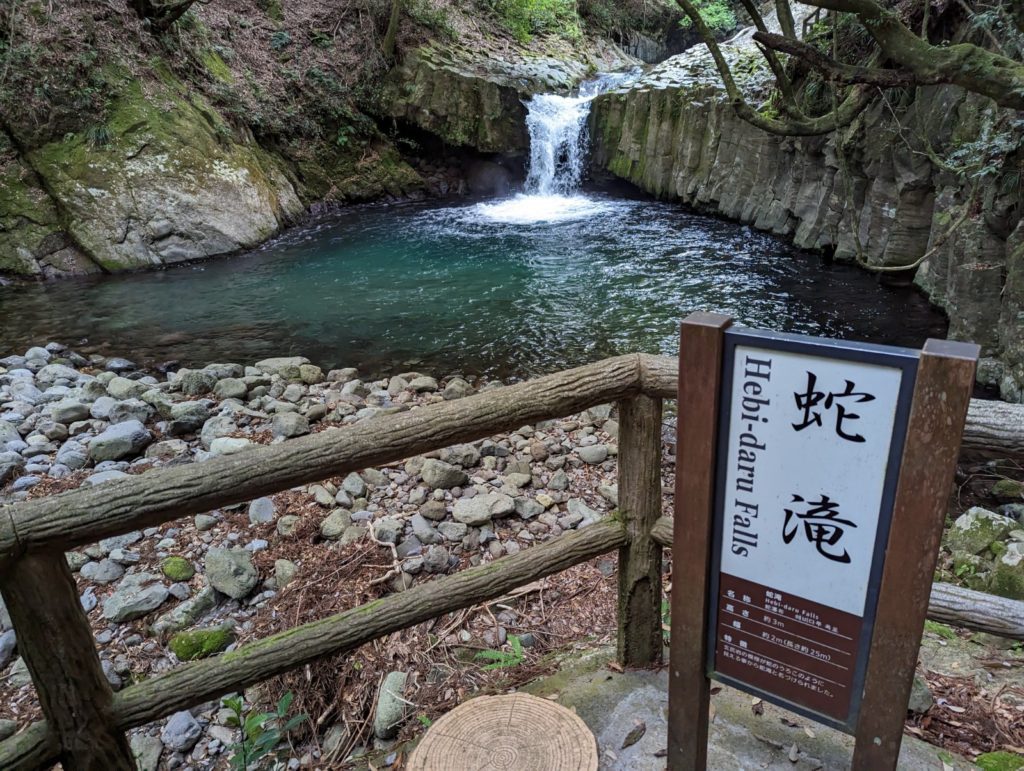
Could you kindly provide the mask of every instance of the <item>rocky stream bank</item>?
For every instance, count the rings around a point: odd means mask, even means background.
[[[513,554],[537,542],[600,520],[616,505],[616,422],[609,405],[579,415],[410,459],[406,463],[362,472],[106,540],[66,554],[96,639],[105,675],[115,689],[174,667],[176,663],[216,654],[252,639],[389,592],[398,592],[430,577]],[[219,364],[163,375],[141,371],[125,358],[85,357],[54,343],[0,359],[0,505],[87,485],[116,485],[118,479],[161,466],[191,464],[273,443],[467,395],[501,384],[407,372],[380,380],[362,379],[354,368],[325,372],[302,357],[268,359],[251,366]],[[222,703],[212,703],[133,733],[132,742],[143,768],[213,768],[226,761],[240,737]],[[388,750],[407,715],[403,703],[427,685],[396,669],[369,708],[376,722],[361,734],[342,721],[292,757],[292,766],[314,767],[366,749]],[[0,737],[6,737],[40,715],[11,621],[0,613]],[[470,651],[501,648],[526,619],[509,607],[490,622],[453,627],[440,642]],[[517,639],[526,647],[561,644],[520,630]],[[366,568],[354,578],[344,571],[353,564]],[[455,688],[444,698],[459,699]]]
[[[617,504],[616,467],[618,425],[612,405],[582,413],[307,486],[99,542],[67,553],[107,678],[114,690],[201,658],[469,566],[485,563],[608,516]],[[502,384],[406,371],[387,378],[365,378],[354,368],[325,371],[302,357],[271,358],[252,364],[217,363],[167,374],[143,371],[124,358],[80,355],[58,343],[0,359],[0,506],[87,485],[117,485],[119,479],[165,465],[197,464],[222,455],[243,455],[253,448],[470,395]],[[615,560],[609,557],[592,561],[489,605],[439,619],[243,693],[246,714],[274,705],[283,693],[292,693],[312,726],[280,750],[282,768],[342,768],[369,751],[378,767],[396,762],[396,742],[414,737],[433,718],[480,690],[515,687],[557,666],[552,654],[573,645],[578,650],[613,638],[615,623]],[[997,464],[989,462],[961,469],[959,515],[946,534],[940,568],[945,579],[1024,600],[1024,487]],[[218,700],[131,732],[131,741],[142,768],[223,768],[240,749],[235,713]],[[40,712],[15,631],[0,602],[0,739],[39,718]],[[664,513],[671,509],[672,459],[663,454]],[[488,670],[476,658],[485,650],[516,671]],[[929,696],[914,713],[938,709]]]

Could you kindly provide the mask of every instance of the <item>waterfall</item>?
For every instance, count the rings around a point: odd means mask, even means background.
[[[624,72],[602,74],[580,85],[577,96],[538,94],[528,100],[526,124],[530,141],[530,158],[524,193],[497,204],[480,204],[477,209],[480,215],[493,221],[518,224],[559,221],[587,217],[607,210],[608,203],[581,195],[579,191],[584,174],[589,144],[587,124],[592,102],[598,95],[638,77],[640,69]]]
[[[526,192],[533,195],[566,195],[577,191],[582,178],[589,137],[586,127],[592,96],[567,97],[550,94],[535,95],[527,104],[528,112],[526,120],[530,141],[529,171],[525,186]]]

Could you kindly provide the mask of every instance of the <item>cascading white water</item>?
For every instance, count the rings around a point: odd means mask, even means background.
[[[528,194],[547,196],[552,195],[566,195],[577,191],[581,182],[584,162],[588,147],[587,121],[593,96],[566,97],[552,94],[535,95],[527,104],[528,112],[526,123],[530,138],[530,153],[529,170],[525,188]]]
[[[579,194],[589,147],[587,124],[591,103],[595,97],[636,77],[639,71],[603,74],[580,85],[578,96],[564,96],[553,94],[536,95],[526,102],[528,112],[526,122],[530,140],[530,160],[524,193],[497,204],[481,204],[478,209],[481,215],[494,221],[521,224],[532,222],[551,222],[590,216],[608,210],[608,204]]]

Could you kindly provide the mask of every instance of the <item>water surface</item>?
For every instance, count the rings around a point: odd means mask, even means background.
[[[918,292],[880,286],[872,276],[849,266],[828,265],[777,238],[737,225],[689,213],[674,205],[594,194],[544,202],[523,197],[500,201],[353,209],[294,230],[256,252],[153,272],[0,288],[0,354],[23,351],[30,345],[55,339],[87,351],[123,355],[149,365],[173,359],[187,365],[218,361],[250,362],[273,355],[306,355],[323,367],[356,366],[369,375],[418,368],[440,374],[455,372],[519,378],[626,352],[674,353],[678,321],[691,310],[721,311],[751,326],[895,344],[920,345],[926,337],[945,335],[945,321]]]

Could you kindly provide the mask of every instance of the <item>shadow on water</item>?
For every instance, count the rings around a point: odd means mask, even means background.
[[[674,352],[678,319],[695,309],[729,312],[745,325],[895,344],[920,345],[927,336],[945,336],[945,319],[911,288],[885,287],[854,267],[824,264],[818,257],[795,250],[780,239],[664,204],[597,194],[576,201],[581,210],[561,218],[556,204],[533,201],[535,218],[504,216],[493,202],[354,209],[296,229],[255,252],[153,272],[24,286],[0,287],[0,348],[5,354],[55,339],[84,349],[126,355],[148,365],[167,360],[196,364],[219,360],[250,362],[267,356],[303,354],[325,367],[358,366],[366,374],[418,368],[442,374],[454,371],[519,378],[630,351]]]

